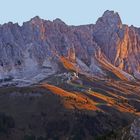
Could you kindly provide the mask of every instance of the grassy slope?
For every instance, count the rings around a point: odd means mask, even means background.
[[[139,91],[139,83],[134,83],[119,81],[105,81],[89,78],[83,75],[80,75],[80,79],[84,83],[81,85],[72,82],[68,83],[62,80],[62,77],[57,77],[53,76],[47,79],[48,83],[44,82],[43,84],[37,86],[20,88],[11,87],[7,88],[0,88],[0,112],[10,117],[14,120],[14,126],[9,128],[8,120],[4,121],[7,123],[1,124],[0,122],[0,127],[4,125],[6,127],[6,131],[0,131],[0,139],[5,140],[21,140],[38,139],[36,140],[45,139],[58,139],[62,140],[67,138],[71,140],[86,140],[101,139],[103,140],[108,139],[115,140],[120,139],[121,134],[121,130],[126,126],[130,124],[139,113],[140,100]]]

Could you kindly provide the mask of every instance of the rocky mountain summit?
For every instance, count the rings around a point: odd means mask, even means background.
[[[118,14],[113,12],[108,11],[107,10],[101,18],[99,18],[99,19],[95,25],[93,31],[93,35],[95,39],[95,40],[101,48],[105,55],[113,65],[121,69],[122,70],[127,72],[137,77],[136,75],[139,75],[139,52],[140,52],[139,48],[140,39],[139,28],[136,28],[132,26],[130,27],[126,26],[128,25],[123,25],[120,18]]]
[[[98,75],[105,78],[109,75],[107,73],[105,70],[113,72],[116,75],[124,80],[131,80],[140,79],[140,29],[132,26],[123,25],[120,18],[118,14],[113,11],[106,11],[103,16],[99,18],[95,24],[76,26],[71,26],[67,25],[59,19],[52,21],[44,20],[39,18],[38,16],[33,18],[30,21],[23,23],[22,27],[17,24],[14,24],[10,22],[0,26],[0,79],[11,79],[15,82],[20,80],[20,83],[29,83],[27,84],[35,83],[47,77],[60,71],[60,62],[61,64],[60,57],[62,56],[68,58],[75,57],[75,62],[78,67],[82,67],[87,70],[93,75],[97,76]]]

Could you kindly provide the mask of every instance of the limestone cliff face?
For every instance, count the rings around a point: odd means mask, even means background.
[[[119,16],[118,13],[114,13],[113,11],[106,11],[101,18],[100,17],[94,27],[93,31],[93,35],[95,39],[95,40],[101,48],[103,53],[104,53],[110,62],[115,66],[122,70],[127,72],[131,74],[137,75],[137,79],[139,74],[140,68],[139,64],[140,60],[140,38],[139,29],[132,26],[130,27],[126,26],[128,25],[123,25]]]
[[[101,18],[98,19],[95,25],[69,26],[59,19],[53,21],[49,21],[38,18],[40,17],[35,17],[21,26],[14,24],[10,22],[6,24],[0,26],[0,78],[3,78],[7,76],[12,76],[18,78],[25,78],[29,79],[39,74],[44,74],[45,76],[56,73],[59,69],[58,63],[59,61],[59,56],[69,57],[69,61],[76,62],[76,58],[84,64],[86,68],[88,67],[92,73],[96,74],[101,73],[104,75],[102,71],[99,63],[96,59],[97,56],[99,58],[104,57],[105,62],[112,64],[120,70],[134,75],[135,77],[140,78],[140,73],[139,75],[140,67],[140,30],[132,26],[123,25],[120,18],[118,14],[112,11],[106,11]]]
[[[76,62],[76,58],[75,49],[74,47],[70,48],[68,50],[68,57],[69,61],[73,62],[74,64]]]
[[[69,60],[75,62],[77,57],[86,63],[88,63],[90,59],[90,55],[95,51],[96,45],[92,39],[92,26],[94,25],[76,27],[67,25],[59,19],[54,20],[53,22],[41,19],[38,17],[36,17],[25,23],[21,26],[17,24],[9,23],[0,26],[0,78],[4,78],[10,76],[16,78],[20,78],[29,79],[41,73],[45,76],[56,73],[59,70],[58,65],[58,60],[59,62],[58,56],[62,56],[69,57]]]

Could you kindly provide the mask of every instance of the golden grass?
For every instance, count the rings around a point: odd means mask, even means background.
[[[53,93],[61,97],[62,97],[64,105],[66,108],[73,109],[78,108],[76,109],[92,110],[101,110],[96,107],[96,105],[97,103],[91,100],[87,97],[83,95],[81,94],[83,93],[73,92],[69,92],[58,87],[48,84],[43,84],[42,87],[48,89]]]
[[[127,102],[122,102],[127,99],[125,98],[120,96],[116,96],[114,95],[115,98],[106,96],[102,94],[95,92],[91,91],[87,91],[87,93],[91,95],[104,101],[108,104],[107,105],[112,107],[115,108],[121,112],[130,112],[128,113],[132,112],[130,113],[135,113],[135,111],[136,111],[134,107],[130,106]],[[110,95],[113,95],[113,93],[110,93]]]
[[[63,65],[66,69],[75,71],[76,69],[75,64],[70,62],[68,59],[62,56],[60,57],[60,61],[61,61]]]

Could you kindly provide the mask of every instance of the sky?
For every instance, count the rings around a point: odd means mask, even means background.
[[[116,12],[118,12],[124,24],[133,25],[139,27],[140,27],[140,0],[0,0],[0,24],[3,24],[8,22],[11,21],[15,23],[17,22],[21,25],[23,24],[22,23],[29,20],[35,16],[39,16],[44,19],[49,20],[53,20],[57,18],[61,19],[66,23],[70,25],[81,25],[86,24],[95,23],[98,18],[101,17],[105,10],[113,10]]]

